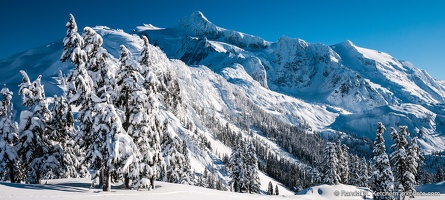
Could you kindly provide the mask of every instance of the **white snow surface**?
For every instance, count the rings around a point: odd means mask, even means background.
[[[371,198],[369,189],[365,188],[359,188],[347,185],[322,185],[309,188],[296,195],[290,194],[281,194],[277,196],[273,196],[258,194],[235,193],[233,192],[213,190],[194,186],[161,182],[157,182],[156,188],[150,191],[146,190],[130,190],[126,189],[120,184],[113,184],[111,192],[104,192],[98,188],[90,188],[90,181],[87,177],[82,179],[67,179],[43,180],[43,185],[35,185],[0,182],[0,199],[17,200],[41,200],[64,199],[68,200],[75,199],[84,199],[99,200],[103,199],[112,200],[120,200],[123,198],[130,198],[134,200],[144,199],[159,200],[173,199],[192,200],[216,200],[239,199],[253,200],[268,199],[284,199],[307,200],[324,200],[328,199],[332,200],[355,199],[363,199],[363,196],[344,196],[349,192],[353,192],[366,194]],[[416,187],[418,191],[431,192],[442,192],[440,196],[416,196],[415,199],[424,200],[438,200],[444,198],[443,183],[434,184]],[[335,195],[337,191],[339,195]]]

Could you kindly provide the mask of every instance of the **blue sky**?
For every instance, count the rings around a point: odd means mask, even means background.
[[[0,8],[0,59],[19,52],[62,39],[66,31],[65,24],[68,19],[68,13],[74,14],[80,30],[85,26],[105,25],[111,28],[118,28],[128,31],[143,23],[150,23],[159,27],[169,27],[176,23],[178,19],[189,15],[196,10],[202,11],[207,18],[218,26],[259,36],[269,41],[275,41],[281,36],[297,37],[312,43],[322,43],[330,45],[342,42],[349,39],[357,45],[386,52],[392,55],[398,59],[410,61],[420,68],[428,71],[433,77],[445,80],[445,1],[424,0],[420,1],[408,0],[403,1],[379,0],[274,0],[227,0],[223,1],[209,0],[107,0],[44,0],[40,1],[22,0],[2,0]]]

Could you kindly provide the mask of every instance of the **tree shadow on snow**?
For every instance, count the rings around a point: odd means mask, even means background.
[[[0,182],[0,185],[5,185],[3,186],[18,188],[22,189],[39,190],[51,190],[69,192],[85,192],[89,191],[90,184],[84,183],[65,183],[50,185],[29,184],[12,183],[4,182]]]

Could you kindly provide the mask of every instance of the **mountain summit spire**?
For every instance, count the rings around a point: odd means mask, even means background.
[[[206,21],[210,22],[209,21],[204,15],[201,11],[197,10],[198,11],[193,12],[191,16],[189,17],[191,18],[200,19]]]
[[[208,20],[201,11],[195,11],[189,16],[183,18],[179,20],[176,27],[189,31],[190,31],[197,35],[217,35],[220,30],[220,28],[219,28]]]

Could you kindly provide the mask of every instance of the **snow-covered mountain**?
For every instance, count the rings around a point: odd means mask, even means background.
[[[190,16],[182,19],[174,26],[170,28],[157,28],[151,25],[138,26],[133,32],[140,35],[147,35],[152,43],[158,46],[166,53],[169,58],[179,59],[189,65],[204,65],[229,80],[226,73],[231,69],[245,72],[263,87],[279,93],[288,95],[314,105],[329,108],[324,110],[331,116],[339,116],[333,121],[319,124],[304,114],[300,116],[312,125],[317,124],[322,126],[312,126],[315,130],[322,131],[328,129],[364,135],[373,139],[377,122],[381,121],[388,127],[396,127],[400,125],[406,125],[415,137],[420,130],[424,133],[421,144],[427,151],[443,150],[445,143],[444,139],[445,129],[443,110],[445,101],[445,86],[443,81],[433,79],[426,71],[417,68],[407,61],[400,61],[386,53],[356,46],[350,41],[330,46],[323,44],[313,44],[297,38],[282,37],[276,42],[269,42],[259,37],[218,27],[210,22],[201,12],[197,11]],[[388,136],[385,140],[390,141]]]
[[[419,144],[428,152],[445,150],[445,82],[434,79],[408,62],[398,60],[383,52],[358,47],[349,41],[332,46],[308,43],[303,40],[283,36],[275,42],[269,42],[259,37],[218,27],[209,21],[201,12],[197,11],[169,28],[160,28],[149,24],[137,27],[130,33],[101,26],[93,29],[103,37],[103,46],[113,57],[110,62],[117,62],[121,44],[125,45],[136,59],[139,55],[142,47],[141,34],[149,37],[152,58],[162,69],[178,78],[184,111],[177,114],[163,109],[160,117],[169,121],[170,127],[182,141],[186,141],[190,156],[192,169],[199,173],[214,169],[221,180],[226,181],[227,171],[221,161],[224,155],[230,154],[232,148],[221,139],[221,129],[242,133],[246,137],[255,138],[262,144],[256,149],[268,148],[270,154],[290,162],[302,169],[310,168],[311,161],[320,161],[314,154],[321,149],[318,134],[331,136],[343,131],[342,136],[365,136],[374,140],[377,123],[381,121],[387,127],[402,125],[408,126],[413,137],[422,132]],[[17,112],[23,110],[17,87],[21,79],[19,70],[25,70],[33,81],[40,73],[48,97],[62,93],[59,84],[59,69],[66,76],[75,65],[59,61],[64,47],[61,40],[0,60],[0,83],[6,84],[14,93],[13,101]],[[278,135],[263,131],[268,128],[277,132],[293,132],[287,135]],[[385,134],[386,140],[390,144],[389,134]],[[273,180],[264,174],[264,180]]]

